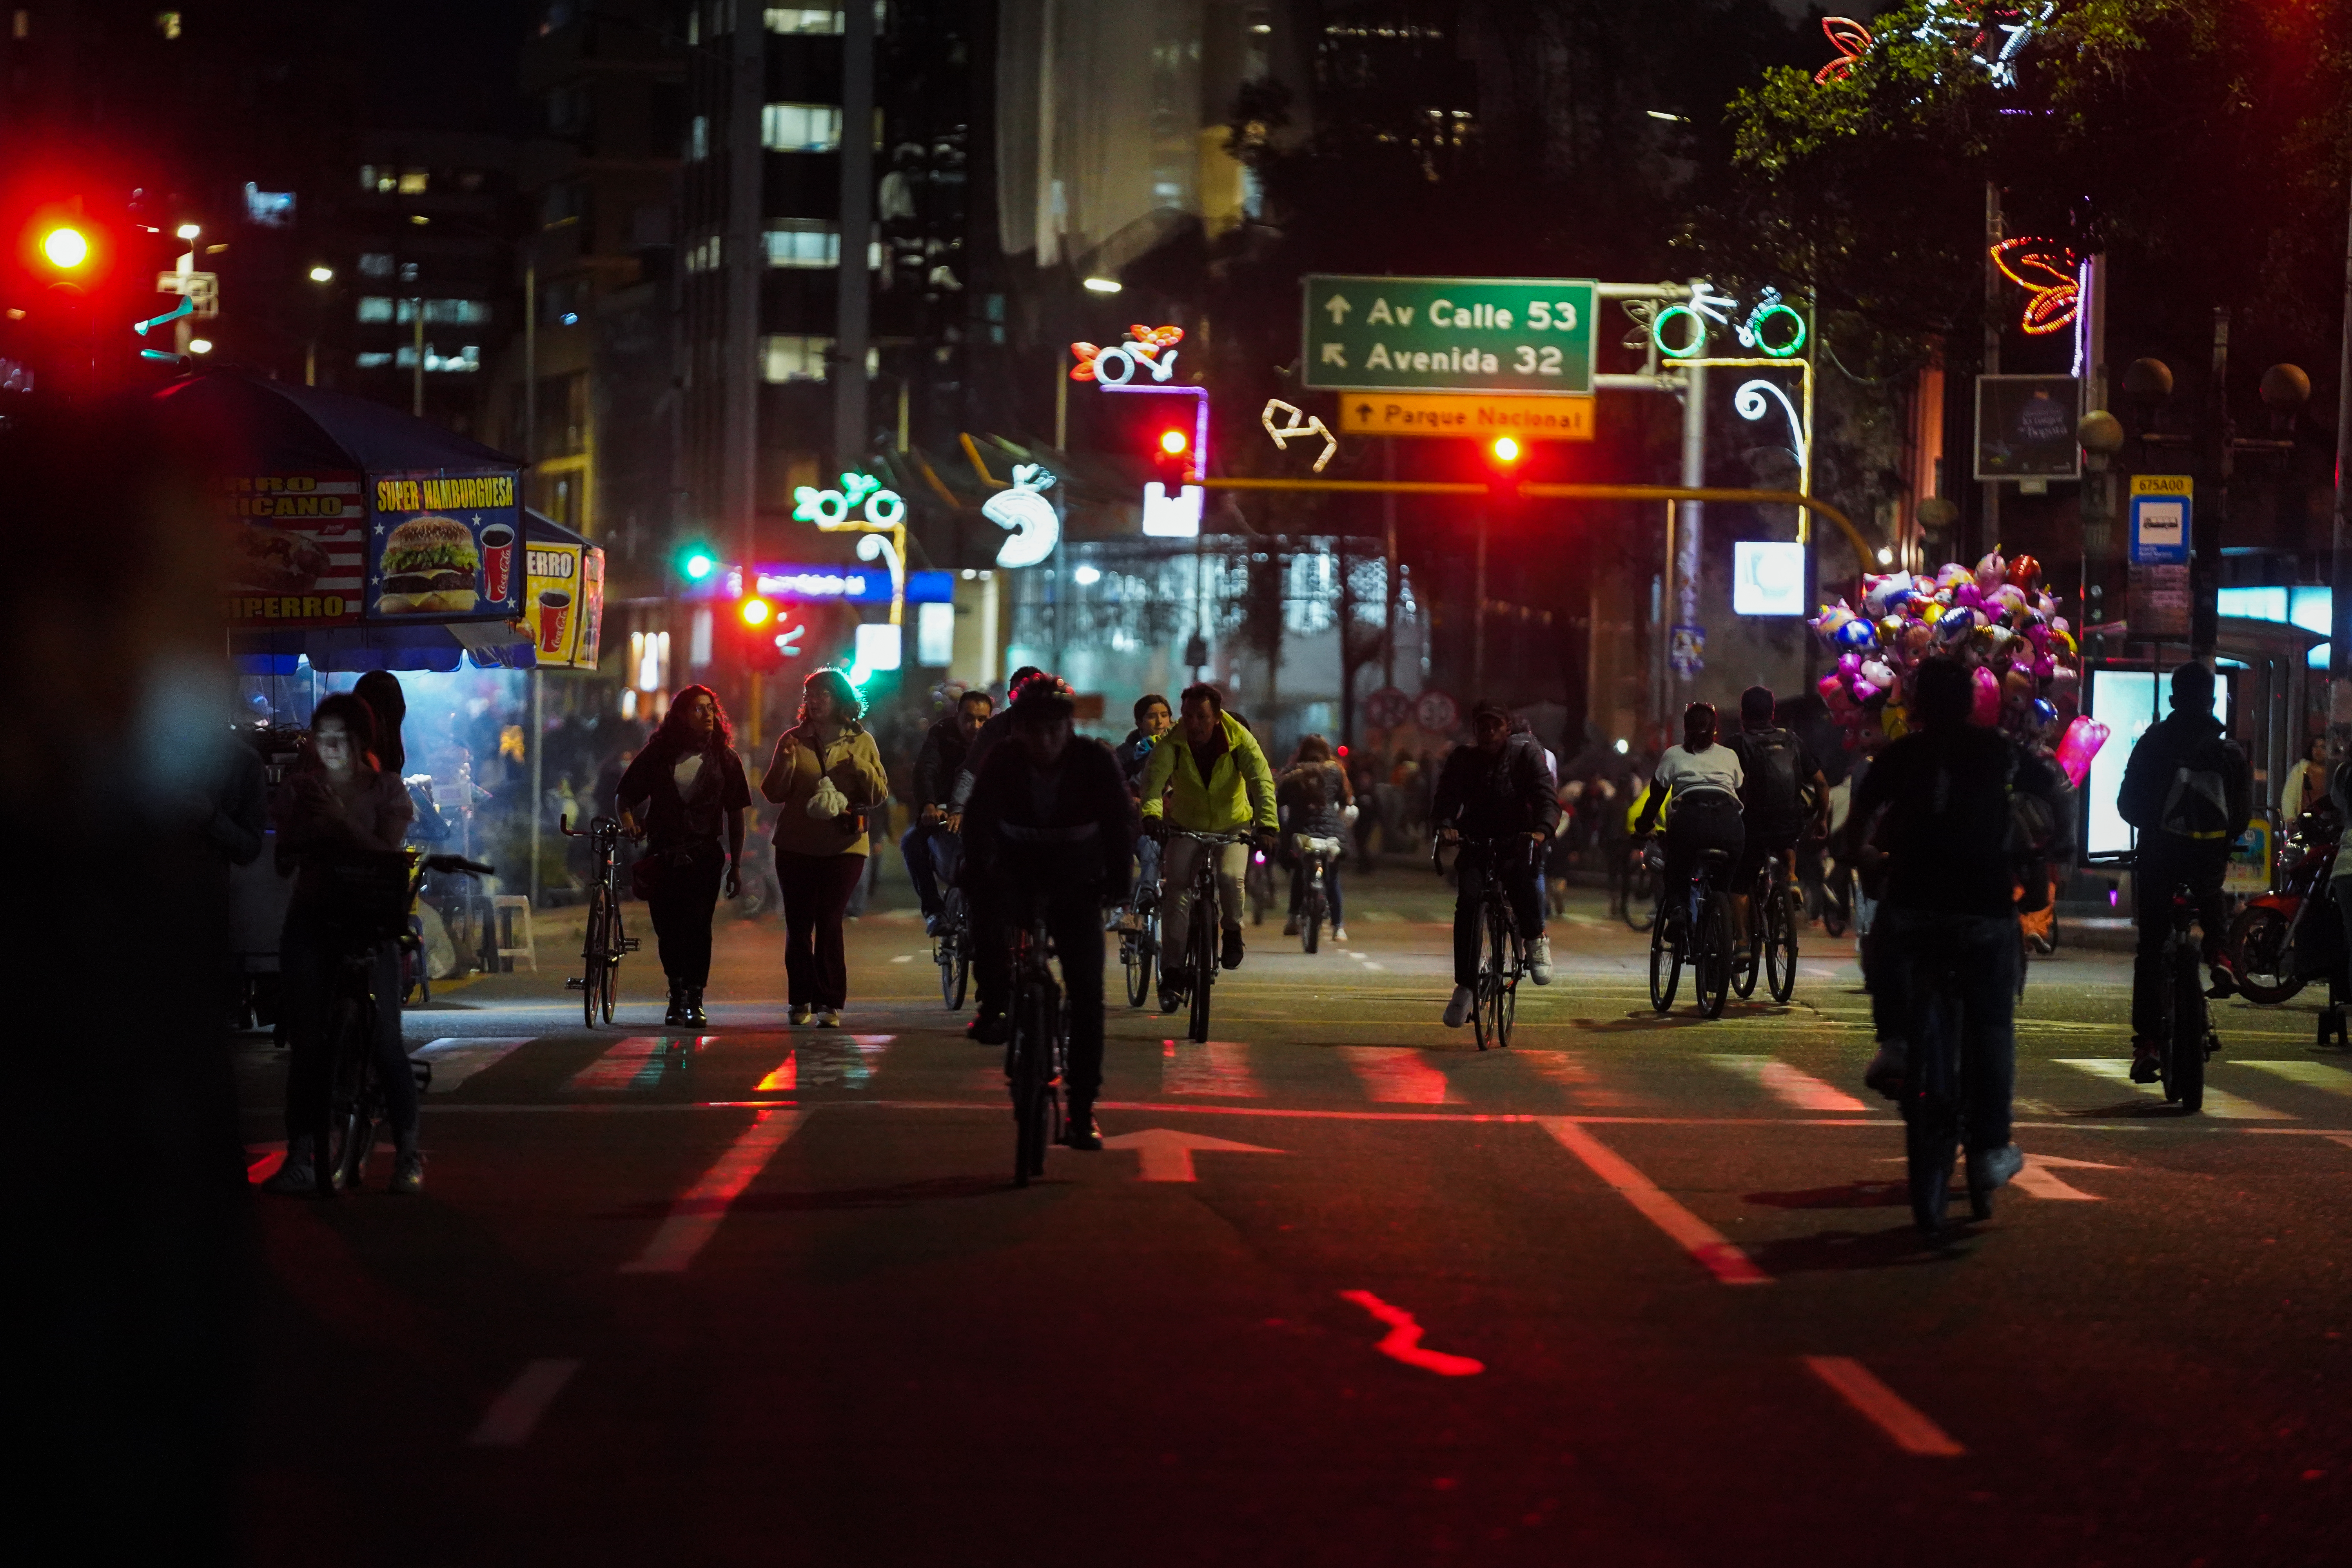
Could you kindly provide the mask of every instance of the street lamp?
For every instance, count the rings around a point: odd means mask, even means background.
[[[315,283],[321,284],[331,282],[335,275],[333,268],[323,265],[319,265],[311,268],[309,272],[310,279]]]

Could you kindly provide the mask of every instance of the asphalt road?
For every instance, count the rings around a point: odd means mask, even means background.
[[[1813,935],[1793,1005],[1652,1015],[1640,939],[1581,903],[1555,926],[1558,979],[1522,992],[1513,1049],[1484,1054],[1437,1021],[1448,984],[1444,905],[1429,879],[1396,871],[1352,888],[1351,942],[1308,958],[1268,923],[1218,994],[1211,1046],[1113,1001],[1101,1153],[1053,1151],[1043,1183],[1015,1191],[999,1054],[965,1043],[910,918],[873,915],[852,927],[853,1003],[840,1032],[785,1027],[777,928],[723,927],[708,1034],[666,1052],[654,945],[625,964],[621,1023],[588,1033],[546,940],[541,970],[459,985],[406,1019],[412,1048],[436,1061],[422,1199],[364,1191],[331,1204],[257,1197],[267,1258],[242,1511],[257,1563],[2341,1563],[2352,1559],[2352,1058],[2313,1050],[2314,1007],[2225,1005],[2207,1114],[2183,1119],[2115,1077],[2126,1054],[2126,961],[2070,952],[2034,964],[2020,1033],[2019,1138],[2033,1163],[1986,1226],[1945,1249],[1920,1246],[1902,1199],[1899,1123],[1858,1082],[1871,1037],[1848,946]],[[277,1163],[280,1062],[261,1037],[239,1051],[251,1175]]]

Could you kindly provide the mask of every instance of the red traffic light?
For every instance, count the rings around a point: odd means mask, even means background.
[[[72,226],[61,225],[47,231],[40,241],[40,250],[50,265],[61,270],[70,270],[79,268],[89,258],[90,248],[88,239],[79,230]]]
[[[745,625],[755,628],[765,626],[773,616],[773,608],[765,599],[754,596],[746,599],[739,605],[739,614]]]
[[[1181,429],[1171,427],[1162,431],[1159,437],[1159,446],[1161,452],[1170,457],[1179,457],[1185,453],[1190,445],[1190,437]]]
[[[1522,456],[1522,447],[1515,437],[1505,434],[1495,438],[1491,445],[1490,451],[1494,462],[1499,466],[1507,466],[1517,463]]]

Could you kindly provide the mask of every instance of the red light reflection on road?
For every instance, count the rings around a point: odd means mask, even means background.
[[[1423,1331],[1412,1313],[1391,1305],[1367,1290],[1339,1291],[1340,1298],[1360,1306],[1378,1321],[1389,1326],[1389,1331],[1376,1347],[1380,1352],[1402,1363],[1444,1376],[1465,1376],[1484,1373],[1486,1364],[1476,1359],[1425,1349],[1421,1343]]]

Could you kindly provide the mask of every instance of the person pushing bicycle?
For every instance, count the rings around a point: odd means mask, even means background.
[[[1103,909],[1125,897],[1135,831],[1130,798],[1110,750],[1099,742],[1073,735],[1074,701],[1066,683],[1047,675],[1029,680],[1010,708],[1012,743],[993,750],[967,799],[962,824],[973,930],[985,938],[976,943],[975,964],[1000,966],[993,979],[995,995],[1010,995],[1012,930],[1040,901],[1046,929],[1060,962],[1068,1010],[1066,1145],[1094,1151],[1102,1146],[1092,1111],[1101,1084],[1104,1022]],[[1010,1037],[1010,1022],[1000,1013],[979,1040],[1000,1045]]]
[[[1481,701],[1472,715],[1474,742],[1449,752],[1439,776],[1430,816],[1444,844],[1460,842],[1454,931],[1454,988],[1443,1016],[1446,1027],[1460,1027],[1470,1015],[1478,964],[1481,897],[1486,876],[1499,878],[1527,946],[1528,976],[1539,986],[1550,983],[1552,967],[1536,851],[1549,839],[1560,815],[1556,787],[1542,748],[1532,734],[1513,734],[1510,712],[1493,701]],[[1496,856],[1493,845],[1503,840],[1524,840],[1524,850]]]
[[[1279,816],[1271,770],[1257,742],[1237,719],[1224,711],[1222,694],[1213,685],[1201,682],[1182,691],[1181,726],[1156,744],[1146,759],[1140,784],[1140,807],[1145,825],[1213,836],[1253,828],[1260,848],[1271,850],[1279,835]],[[1184,974],[1193,877],[1207,846],[1192,838],[1176,838],[1165,847],[1161,925],[1162,980],[1159,1000],[1161,1013],[1175,1013],[1183,1004],[1182,993],[1168,977]],[[1219,963],[1228,970],[1239,967],[1245,954],[1241,928],[1248,845],[1236,842],[1219,848],[1216,869],[1223,944]]]

